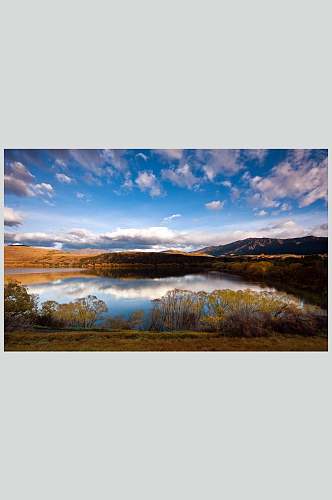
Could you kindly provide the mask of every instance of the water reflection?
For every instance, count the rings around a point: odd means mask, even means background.
[[[133,310],[140,309],[147,311],[151,308],[151,301],[161,297],[174,288],[195,291],[202,291],[210,292],[216,289],[223,289],[240,290],[248,288],[255,291],[265,290],[274,291],[273,287],[265,287],[261,284],[249,282],[240,277],[218,272],[193,272],[183,275],[172,273],[172,276],[165,276],[165,273],[159,272],[140,274],[126,271],[109,272],[77,272],[76,270],[60,271],[53,273],[43,270],[39,273],[35,272],[21,274],[16,270],[15,275],[6,274],[7,279],[11,277],[28,286],[29,292],[39,295],[41,302],[48,300],[54,300],[60,303],[65,303],[90,294],[95,295],[106,303],[111,314],[130,314]]]

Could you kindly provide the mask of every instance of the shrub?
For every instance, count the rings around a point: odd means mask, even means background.
[[[273,320],[271,326],[274,332],[309,336],[318,335],[327,331],[327,314],[317,310],[315,311],[305,307],[303,311],[294,312],[290,314],[288,313]]]
[[[132,312],[129,317],[129,320],[130,328],[135,329],[139,329],[143,327],[144,315],[144,311],[142,310],[138,310],[133,312]]]
[[[129,321],[124,316],[118,315],[116,316],[110,316],[104,320],[104,321],[101,326],[106,329],[113,330],[128,330],[129,328]]]
[[[61,324],[60,320],[56,318],[56,316],[59,305],[56,301],[50,300],[43,302],[40,309],[38,319],[38,324],[42,326],[55,327],[61,326]]]
[[[274,331],[282,331],[286,333],[301,333],[301,325],[306,325],[302,330],[302,334],[314,334],[315,330],[314,325],[318,326],[318,319],[313,320],[313,313],[304,313],[299,302],[291,299],[286,295],[276,294],[272,292],[256,292],[249,290],[234,291],[230,290],[216,290],[210,293],[173,290],[160,299],[155,301],[151,316],[151,329],[159,331],[168,330],[194,330],[201,329],[219,332],[220,334],[245,337],[269,335]],[[290,321],[297,325],[291,328]],[[324,321],[320,320],[321,330]]]
[[[264,261],[259,261],[261,262],[250,263],[247,267],[246,271],[250,274],[251,274],[263,277],[270,271],[271,271],[273,267],[273,263],[272,262]]]
[[[287,296],[276,295],[270,292],[254,292],[250,290],[232,291],[234,290],[218,290],[206,295],[206,316],[204,320],[205,324],[211,329],[228,335],[249,336],[257,336],[264,335],[269,329],[269,322],[272,318],[277,317],[292,309],[294,306]]]
[[[198,328],[204,312],[205,292],[198,292],[196,293],[188,291],[175,289],[168,292],[165,296],[160,299],[154,300],[154,306],[151,313],[151,329],[159,331],[168,330],[180,330],[185,329],[194,330]]]
[[[15,281],[9,281],[4,288],[4,320],[5,330],[13,329],[18,327],[22,328],[30,326],[35,320],[37,315],[38,301],[38,297],[34,295],[29,294],[26,287]]]
[[[115,316],[110,316],[106,318],[102,325],[103,328],[113,330],[123,330],[138,329],[142,328],[143,324],[144,316],[144,311],[138,310],[131,313],[128,319],[123,316],[119,315]]]
[[[81,298],[69,303],[60,304],[54,301],[47,301],[42,304],[39,317],[39,323],[45,326],[62,327],[74,327],[91,328],[95,323],[102,313],[107,311],[107,306],[103,301],[94,296],[90,295],[86,297]]]

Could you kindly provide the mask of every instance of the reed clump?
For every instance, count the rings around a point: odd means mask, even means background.
[[[326,314],[318,308],[307,308],[298,301],[284,294],[276,294],[272,292],[255,292],[249,289],[240,291],[226,290],[216,290],[210,293],[202,292],[194,292],[182,290],[172,290],[160,299],[154,301],[154,305],[151,315],[151,330],[160,331],[193,330],[201,330],[217,332],[223,335],[249,337],[270,335],[276,332],[293,333],[304,335],[314,335],[324,330],[327,319]]]
[[[204,305],[206,301],[206,292],[196,292],[196,293],[184,290],[175,289],[170,291],[160,299],[153,300],[154,304],[151,315],[151,329],[159,331],[168,330],[194,330],[199,329],[204,313]]]

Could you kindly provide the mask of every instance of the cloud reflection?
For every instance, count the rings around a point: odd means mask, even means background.
[[[106,302],[109,308],[115,313],[117,308],[126,309],[133,302],[145,309],[151,307],[151,300],[160,298],[169,291],[175,288],[193,291],[203,291],[210,292],[216,289],[224,289],[239,290],[247,288],[256,291],[263,290],[261,284],[251,284],[238,277],[226,275],[219,273],[207,273],[205,274],[191,274],[183,276],[157,278],[123,279],[98,276],[81,276],[55,279],[41,283],[26,283],[30,292],[39,295],[41,301],[52,299],[61,302],[68,302],[87,295],[95,295]],[[274,291],[274,288],[264,287],[264,290]]]

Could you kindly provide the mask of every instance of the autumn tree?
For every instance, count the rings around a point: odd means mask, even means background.
[[[10,281],[5,285],[4,292],[4,315],[5,329],[9,329],[19,327],[24,327],[33,324],[37,314],[38,300],[37,296],[29,294],[26,287],[15,281]]]
[[[43,324],[47,324],[50,326],[67,326],[74,327],[91,328],[95,323],[102,313],[108,310],[105,302],[90,294],[89,296],[81,298],[69,303],[60,304],[54,301],[47,301],[43,303],[40,312],[40,316]]]

